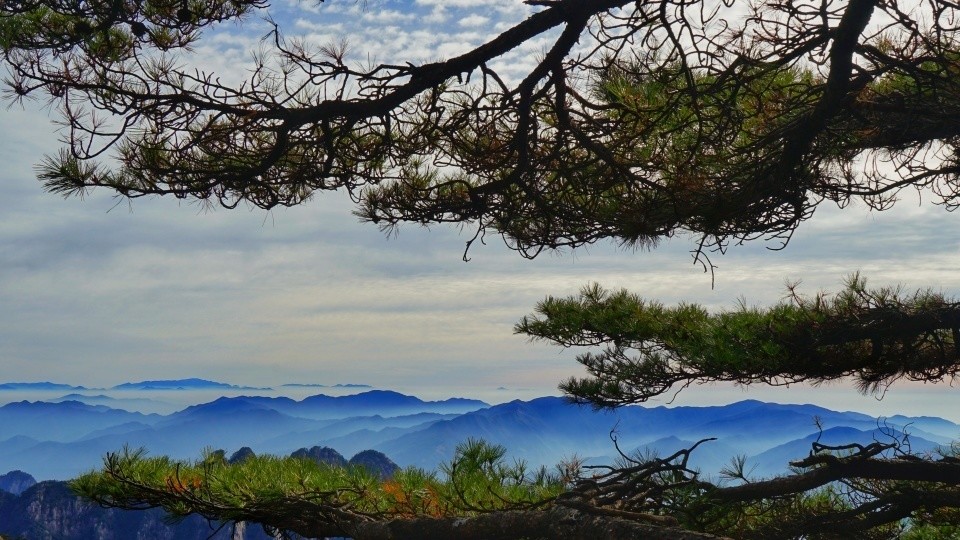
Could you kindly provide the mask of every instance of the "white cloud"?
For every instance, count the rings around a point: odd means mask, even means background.
[[[449,14],[442,5],[435,5],[429,14],[423,19],[425,23],[430,24],[442,24],[446,22],[449,18]]]
[[[458,26],[470,28],[486,26],[490,21],[489,17],[484,16],[476,14],[474,14],[463,18],[458,21]]]
[[[417,18],[415,14],[409,13],[405,13],[394,10],[378,10],[374,11],[363,12],[362,21],[366,23],[383,24],[395,25],[399,23],[412,21]]]
[[[485,7],[492,3],[485,0],[416,0],[415,3],[419,5],[433,6],[442,5],[447,7],[466,8],[476,8]]]
[[[342,195],[322,194],[307,206],[270,213],[240,210],[203,213],[168,199],[135,201],[132,214],[124,206],[107,213],[115,202],[103,191],[83,201],[44,194],[33,177],[32,165],[59,147],[45,111],[3,111],[6,128],[0,135],[0,245],[4,264],[0,266],[0,379],[52,379],[95,386],[142,378],[201,376],[248,384],[277,384],[293,380],[356,381],[405,388],[443,387],[445,393],[527,385],[547,392],[560,378],[581,372],[572,354],[512,335],[512,324],[547,294],[573,294],[588,281],[627,288],[669,304],[689,300],[717,308],[732,307],[742,294],[750,303],[768,304],[781,298],[785,278],[803,279],[807,290],[836,290],[843,275],[860,268],[876,285],[902,281],[910,287],[932,286],[960,295],[960,242],[952,216],[937,208],[904,204],[884,213],[824,208],[798,231],[791,246],[778,253],[756,243],[715,256],[717,285],[690,260],[691,239],[675,238],[653,252],[630,253],[603,245],[569,255],[526,261],[491,238],[490,246],[476,246],[471,264],[459,261],[465,239],[454,227],[402,228],[399,238],[388,240],[371,225],[358,225]],[[400,11],[397,3],[372,4],[365,11],[355,2],[289,3],[276,7],[290,23],[284,30],[321,44],[348,35],[358,62],[370,55],[383,62],[424,61],[453,56],[491,38],[495,29],[515,25],[530,8],[519,1],[457,0],[417,0],[413,12]],[[226,78],[244,78],[265,26],[254,19],[242,29],[211,33],[192,58]],[[508,77],[520,78],[551,43],[541,36],[491,64]]]
[[[302,18],[298,18],[294,24],[295,28],[311,31],[320,31],[326,33],[343,33],[345,30],[345,25],[342,23],[336,23],[332,24],[327,22],[320,22]]]

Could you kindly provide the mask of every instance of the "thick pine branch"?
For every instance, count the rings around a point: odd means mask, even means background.
[[[162,508],[176,516],[197,514],[211,520],[226,522],[257,522],[275,530],[292,532],[307,537],[349,536],[357,540],[446,539],[509,539],[538,538],[584,540],[597,538],[707,540],[718,536],[679,529],[675,521],[652,516],[642,521],[595,510],[591,505],[577,511],[572,504],[552,505],[558,482],[540,474],[526,479],[523,466],[509,467],[503,462],[504,449],[474,441],[460,446],[452,463],[444,468],[450,478],[446,484],[438,483],[432,476],[416,470],[401,471],[391,480],[374,481],[360,470],[345,470],[296,459],[252,457],[232,466],[213,453],[194,465],[161,458],[146,458],[141,450],[107,455],[103,472],[87,474],[73,482],[74,491],[104,506],[128,509]]]
[[[410,484],[410,476],[371,484],[340,469],[320,468],[294,459],[281,462],[286,469],[305,469],[299,472],[280,472],[285,479],[276,484],[276,471],[266,473],[272,478],[266,487],[258,476],[271,461],[245,461],[243,466],[229,465],[208,456],[198,468],[164,459],[145,459],[140,452],[109,455],[103,472],[86,475],[73,484],[78,492],[106,506],[130,509],[163,508],[177,516],[196,514],[220,522],[258,522],[272,529],[313,537],[348,536],[361,540],[385,540],[449,538],[518,540],[522,538],[575,539],[609,538],[636,539],[709,539],[729,535],[741,539],[803,538],[822,533],[881,538],[906,517],[922,521],[927,516],[960,509],[960,461],[950,455],[939,460],[899,452],[901,443],[835,446],[815,445],[809,457],[792,463],[800,472],[765,480],[755,480],[728,487],[703,480],[687,465],[690,457],[704,441],[663,458],[641,459],[623,454],[618,466],[587,467],[570,480],[566,492],[535,504],[515,504],[491,492],[486,495],[501,506],[478,511],[475,503],[465,506],[410,505],[410,498],[436,492],[438,485]],[[471,482],[462,471],[483,469],[503,480],[517,472],[495,471],[503,452],[488,453],[493,447],[475,445],[462,454],[457,466],[447,469],[460,479],[449,484],[462,491]],[[324,490],[309,487],[319,482],[327,486]],[[498,454],[493,462],[483,459]]]
[[[554,540],[594,540],[600,538],[613,538],[625,540],[721,540],[719,536],[671,527],[657,526],[625,519],[580,512],[559,507],[544,511],[521,511],[495,512],[467,518],[448,518],[444,519],[424,518],[362,523],[346,528],[350,535],[358,540],[447,540],[453,538],[468,540],[518,540],[526,538],[536,538]]]
[[[71,195],[99,185],[127,197],[166,195],[215,202],[231,208],[245,202],[265,208],[300,204],[318,191],[346,189],[361,201],[357,215],[388,228],[401,223],[474,222],[480,230],[501,233],[510,245],[531,257],[546,249],[610,240],[647,247],[682,230],[697,233],[702,248],[763,236],[785,241],[825,198],[845,204],[857,196],[876,208],[887,208],[905,187],[929,188],[950,208],[958,202],[956,151],[960,60],[948,21],[958,15],[956,5],[933,0],[938,17],[927,25],[889,2],[757,3],[750,16],[685,0],[529,2],[541,9],[481,46],[456,58],[420,65],[379,65],[363,71],[349,66],[347,51],[332,46],[315,50],[285,42],[277,28],[273,52],[242,85],[224,85],[215,74],[179,69],[177,51],[201,38],[201,30],[263,7],[262,1],[193,2],[154,0],[141,3],[9,2],[0,4],[0,43],[15,97],[44,92],[62,107],[70,148],[42,164],[40,176],[49,190]],[[515,82],[490,68],[503,55],[545,33],[555,39],[546,56]],[[121,165],[111,170],[99,162],[111,152]],[[873,167],[873,156],[891,162],[891,167]],[[91,112],[113,120],[100,125]]]

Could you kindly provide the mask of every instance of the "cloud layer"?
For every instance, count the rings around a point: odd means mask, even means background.
[[[47,111],[30,105],[3,111],[0,182],[0,380],[53,380],[99,387],[139,379],[201,377],[248,385],[355,382],[402,389],[432,389],[442,394],[487,392],[501,386],[551,392],[560,378],[579,373],[571,352],[529,343],[512,333],[512,325],[546,295],[570,295],[587,282],[627,288],[667,303],[698,302],[714,307],[731,307],[741,297],[753,305],[779,301],[785,280],[803,279],[805,290],[836,289],[844,275],[859,269],[875,284],[901,284],[960,292],[958,237],[954,216],[936,207],[905,201],[886,213],[823,207],[783,251],[770,251],[765,243],[731,247],[727,255],[714,254],[715,282],[690,258],[691,238],[674,238],[651,252],[630,252],[608,245],[527,261],[505,248],[496,237],[473,249],[469,264],[459,260],[469,234],[454,227],[403,228],[397,238],[387,238],[373,226],[357,224],[346,197],[329,193],[295,209],[273,211],[208,211],[170,199],[118,201],[101,191],[85,199],[64,199],[42,192],[31,167],[59,145]],[[457,55],[524,17],[531,9],[520,1],[421,0],[368,2],[288,3],[274,13],[288,34],[323,43],[347,38],[359,58],[430,60]],[[254,19],[242,27],[216,32],[196,50],[210,68],[238,78],[267,25]],[[500,61],[520,72],[545,46],[536,40]]]

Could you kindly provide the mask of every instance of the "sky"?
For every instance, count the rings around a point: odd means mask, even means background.
[[[713,256],[714,277],[692,262],[693,237],[678,236],[649,251],[632,251],[605,244],[526,261],[493,236],[471,250],[471,262],[460,260],[468,234],[454,226],[402,227],[398,236],[386,236],[373,225],[358,223],[344,194],[321,194],[299,207],[268,212],[246,208],[208,211],[192,203],[162,198],[119,201],[104,191],[66,200],[42,190],[32,167],[60,146],[54,115],[39,102],[0,110],[0,381],[50,381],[101,387],[129,381],[199,377],[242,385],[267,386],[289,383],[363,383],[429,397],[464,395],[495,401],[557,393],[556,382],[581,372],[572,351],[530,342],[512,332],[513,325],[547,295],[570,295],[589,282],[630,290],[665,303],[696,302],[712,308],[732,308],[741,297],[749,304],[766,305],[782,299],[786,280],[803,280],[802,291],[836,290],[845,276],[859,269],[873,285],[901,284],[960,294],[960,233],[956,216],[912,196],[886,212],[821,207],[782,251],[772,251],[777,244],[754,242]],[[518,0],[425,0],[301,3],[278,0],[271,13],[288,33],[324,44],[347,36],[356,57],[386,62],[399,58],[417,62],[449,57],[479,44],[533,11]],[[958,391],[948,385],[896,385],[880,402],[840,384],[825,388],[735,389],[724,386],[693,387],[679,395],[674,403],[707,404],[747,398],[816,403],[851,410],[932,413],[959,408]],[[228,27],[209,34],[197,47],[195,59],[227,79],[242,75],[268,26],[253,18],[240,27]],[[518,73],[545,48],[539,39],[514,52],[500,65]]]

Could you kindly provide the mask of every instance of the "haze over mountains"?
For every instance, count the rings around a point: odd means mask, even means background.
[[[193,459],[207,446],[232,452],[247,445],[257,453],[289,454],[299,448],[328,446],[347,456],[366,450],[378,450],[400,465],[434,469],[452,456],[457,444],[471,437],[506,446],[509,456],[537,465],[551,466],[575,455],[592,463],[611,463],[618,455],[610,436],[613,432],[621,451],[671,453],[705,438],[718,438],[700,447],[693,455],[692,464],[713,475],[736,455],[746,455],[757,476],[785,472],[789,461],[807,455],[814,440],[826,443],[885,441],[909,433],[912,450],[925,453],[960,438],[960,426],[941,418],[897,416],[883,420],[859,413],[834,411],[811,405],[783,405],[750,400],[715,407],[625,407],[616,411],[597,411],[551,397],[493,405],[465,398],[428,401],[391,391],[371,390],[348,395],[313,394],[302,399],[246,395],[221,397],[164,414],[138,412],[164,397],[123,397],[123,392],[75,391],[65,395],[53,393],[48,399],[12,402],[0,407],[0,473],[20,469],[40,480],[67,479],[100,465],[103,455],[127,446],[147,448],[151,453]],[[223,384],[205,380],[206,386]],[[186,388],[190,383],[171,386]]]
[[[258,387],[242,386],[196,378],[165,380],[150,380],[122,383],[109,388],[109,390],[162,390],[166,391],[181,390],[270,390],[270,387]],[[90,388],[46,381],[40,382],[18,382],[0,383],[0,391],[18,390],[23,391],[64,391],[107,390],[103,388]],[[372,388],[368,385],[351,383],[343,384],[339,383],[331,386],[320,384],[289,383],[280,386],[285,387],[320,388]]]
[[[105,392],[54,383],[42,383],[75,391],[41,400],[23,400],[0,406],[0,473],[20,469],[41,480],[68,479],[99,465],[104,455],[127,446],[148,448],[151,453],[191,459],[210,447],[233,451],[246,445],[258,453],[288,454],[301,447],[328,446],[347,456],[369,449],[381,451],[400,465],[433,469],[451,457],[457,444],[473,437],[506,446],[510,456],[537,465],[552,465],[575,456],[593,463],[610,463],[618,456],[610,434],[624,452],[669,454],[705,438],[718,439],[698,448],[691,462],[707,473],[715,473],[737,455],[746,455],[757,476],[784,472],[790,460],[806,456],[814,439],[827,444],[884,440],[909,434],[911,449],[922,453],[960,438],[960,426],[941,418],[898,416],[882,419],[855,412],[839,412],[812,405],[786,405],[749,400],[716,407],[625,407],[616,411],[595,411],[552,396],[491,406],[481,401],[463,398],[429,401],[391,391],[371,390],[340,396],[316,394],[300,399],[250,395],[220,397],[164,414],[138,412],[164,402],[164,391],[148,393],[148,397],[116,397],[129,387],[177,390],[244,389],[234,385],[194,379],[122,384]],[[355,385],[339,385],[356,392]]]

